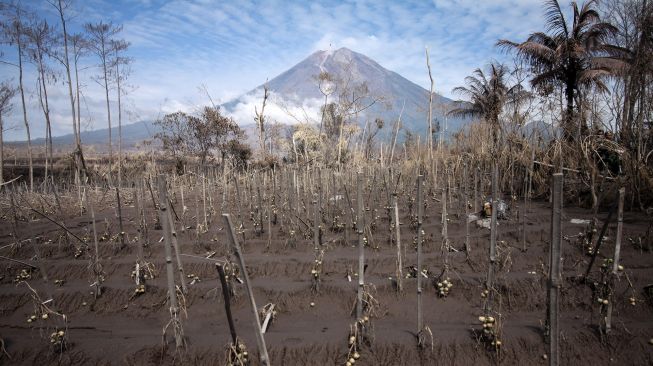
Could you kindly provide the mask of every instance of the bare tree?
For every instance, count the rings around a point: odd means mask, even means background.
[[[109,133],[109,172],[108,176],[110,184],[112,181],[112,175],[113,149],[112,142],[111,117],[109,91],[109,75],[112,62],[113,51],[111,47],[111,42],[115,36],[122,30],[122,26],[117,26],[111,23],[105,23],[101,21],[95,24],[87,23],[84,27],[88,34],[89,38],[89,49],[96,54],[100,60],[100,66],[102,69],[102,73],[98,79],[100,84],[104,87],[106,100],[107,118]]]
[[[72,46],[73,64],[75,71],[75,96],[72,104],[76,109],[76,128],[78,132],[76,143],[81,152],[82,141],[81,140],[81,96],[80,98],[81,88],[79,74],[79,60],[88,53],[88,42],[84,35],[80,33],[69,35]],[[83,155],[79,155],[82,157],[82,164],[84,163],[83,159]]]
[[[81,142],[80,115],[79,84],[79,80],[77,72],[77,64],[80,53],[77,51],[81,49],[75,47],[80,44],[73,38],[74,57],[77,86],[77,110],[75,110],[75,99],[73,95],[72,81],[70,69],[70,65],[68,43],[68,38],[71,37],[67,32],[66,19],[65,15],[67,10],[70,6],[71,0],[47,0],[56,10],[60,19],[62,30],[62,37],[64,48],[63,56],[57,59],[63,64],[66,74],[66,80],[71,108],[71,111],[76,148],[75,154],[76,158],[77,174],[81,168],[84,172],[86,171]]]
[[[47,85],[54,79],[54,74],[46,62],[46,58],[54,52],[53,47],[57,41],[55,37],[55,30],[45,21],[35,21],[34,23],[24,27],[24,32],[26,39],[26,47],[28,58],[35,66],[38,72],[38,89],[39,102],[45,118],[46,126],[46,153],[44,181],[48,183],[48,169],[53,160],[52,141],[52,131],[50,115],[50,109]]]
[[[204,107],[199,116],[189,115],[183,112],[177,112],[166,115],[154,123],[162,130],[154,136],[162,142],[164,150],[168,151],[176,161],[178,173],[183,172],[184,156],[194,156],[200,158],[200,164],[204,165],[212,152],[217,150],[224,170],[227,155],[232,155],[236,163],[248,159],[251,152],[246,145],[241,142],[244,138],[244,133],[232,118],[224,116],[220,111],[219,107]]]
[[[264,86],[264,93],[262,105],[260,113],[259,112],[255,105],[255,122],[257,123],[257,127],[259,136],[259,147],[261,150],[261,154],[265,154],[265,118],[264,113],[266,105],[269,95],[269,88],[266,81],[266,83]]]
[[[631,178],[628,191],[631,196],[631,206],[637,201],[640,210],[644,209],[651,193],[650,172],[650,162],[653,151],[653,135],[649,126],[653,110],[653,61],[650,56],[653,51],[653,3],[649,0],[617,0],[601,3],[607,20],[618,29],[611,40],[619,49],[625,66],[616,82],[612,86],[608,98],[612,116],[616,120],[615,130],[618,134],[619,143],[629,151],[629,156],[623,156],[623,168]]]
[[[0,185],[4,184],[4,148],[3,137],[4,129],[3,116],[9,113],[13,107],[11,103],[12,98],[16,95],[17,89],[5,81],[0,84]]]
[[[190,153],[190,145],[194,139],[192,130],[193,120],[197,118],[182,112],[175,112],[164,116],[163,118],[156,121],[153,123],[161,130],[154,136],[162,142],[163,149],[171,154],[175,162],[179,173],[183,172],[184,168],[184,156]]]
[[[317,78],[318,83],[318,87],[322,95],[324,95],[324,103],[322,109],[319,133],[319,136],[321,136],[324,122],[325,118],[325,114],[328,102],[328,97],[332,94],[337,91],[337,85],[334,81],[332,75],[325,71],[322,71]]]
[[[31,140],[30,128],[27,115],[27,109],[25,101],[25,89],[23,79],[23,59],[25,55],[24,25],[23,20],[28,14],[19,4],[6,7],[7,13],[9,19],[6,23],[2,22],[1,24],[4,36],[10,45],[16,45],[18,63],[14,64],[9,62],[3,61],[3,63],[17,67],[19,71],[19,87],[23,117],[27,138],[27,143],[30,187],[30,191],[33,191],[34,186],[33,163]]]
[[[121,186],[122,180],[122,117],[121,95],[123,91],[121,87],[121,81],[126,78],[129,69],[127,67],[131,61],[131,59],[126,57],[120,56],[122,52],[126,50],[129,46],[129,43],[122,40],[111,40],[111,49],[115,54],[113,62],[115,69],[115,74],[114,76],[117,88],[118,118],[119,149],[118,162],[118,186]]]

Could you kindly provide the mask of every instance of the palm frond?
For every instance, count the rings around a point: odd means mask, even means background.
[[[623,59],[619,58],[609,57],[594,57],[591,61],[591,69],[600,69],[608,71],[615,75],[619,75],[623,74],[630,68],[630,64]]]
[[[497,47],[503,52],[507,52],[511,51],[519,46],[519,43],[504,39],[499,39],[495,45]]]
[[[547,0],[545,3],[545,13],[546,27],[547,31],[552,32],[557,35],[563,34],[566,39],[569,35],[569,32],[564,15],[557,0]]]
[[[532,78],[530,84],[535,88],[540,88],[545,85],[554,84],[561,81],[561,77],[559,69],[553,69],[551,70],[540,73]]]
[[[451,91],[455,94],[457,94],[465,97],[469,99],[473,99],[473,97],[475,94],[473,91],[465,87],[459,86],[460,87],[456,87]]]
[[[554,63],[556,58],[556,50],[545,45],[535,42],[524,42],[518,46],[518,58],[534,66],[550,65]]]
[[[460,117],[464,118],[475,117],[483,116],[483,112],[479,109],[472,103],[465,101],[456,101],[457,107],[447,112],[447,116]]]

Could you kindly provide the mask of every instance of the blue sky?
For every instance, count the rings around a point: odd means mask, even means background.
[[[464,77],[493,59],[510,60],[493,46],[498,39],[524,40],[530,32],[543,30],[543,5],[541,0],[511,0],[357,1],[241,1],[79,0],[74,4],[74,16],[69,22],[74,29],[79,29],[84,22],[110,21],[125,26],[120,36],[132,44],[127,54],[133,58],[128,93],[124,98],[128,113],[123,123],[153,118],[178,110],[192,111],[209,101],[200,88],[203,84],[216,102],[224,102],[252,89],[296,64],[316,50],[345,47],[367,55],[389,69],[426,88],[429,84],[423,49],[429,47],[436,91],[452,98],[451,89],[464,83]],[[103,128],[106,124],[106,114],[103,109],[103,91],[90,77],[98,73],[95,59],[90,56],[83,61],[86,65],[83,107],[84,129]],[[51,86],[54,136],[72,132],[65,85],[61,76],[59,83]],[[19,99],[14,99],[14,113],[6,119],[11,128],[4,133],[7,139],[23,139],[24,135],[19,117]],[[36,138],[44,135],[44,124],[34,92],[30,91],[30,118]],[[23,3],[56,24],[53,8],[44,1],[31,0]],[[16,70],[3,64],[0,68],[0,79],[17,81]],[[35,90],[36,81],[34,67],[27,67],[26,85]],[[12,51],[4,46],[4,58],[11,61]]]

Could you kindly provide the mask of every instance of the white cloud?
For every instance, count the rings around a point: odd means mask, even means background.
[[[266,105],[264,114],[268,121],[280,122],[285,124],[310,123],[314,124],[319,122],[320,110],[323,102],[318,98],[311,98],[299,102],[291,97],[284,98],[271,91]],[[263,96],[263,90],[259,88],[255,92],[243,96],[233,108],[225,110],[226,114],[232,117],[242,125],[252,124],[257,110],[260,112],[262,106]]]

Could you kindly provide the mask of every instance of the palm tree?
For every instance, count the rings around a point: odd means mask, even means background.
[[[563,126],[563,134],[566,140],[573,140],[574,130],[573,126],[574,104],[581,87],[595,86],[600,90],[608,90],[602,79],[615,73],[616,65],[609,57],[617,48],[607,43],[608,38],[618,30],[610,23],[602,22],[597,11],[592,8],[596,0],[589,0],[579,7],[576,2],[572,2],[573,14],[572,24],[569,24],[557,0],[547,0],[545,4],[546,30],[549,33],[539,32],[532,33],[522,44],[506,40],[499,40],[497,45],[506,50],[516,51],[518,59],[531,66],[531,71],[534,75],[530,82],[533,87],[545,91],[552,87],[563,87],[566,100],[566,110]],[[578,133],[580,137],[581,123],[578,124]]]
[[[525,92],[520,84],[509,86],[507,79],[509,72],[508,68],[504,65],[493,62],[488,67],[487,74],[480,68],[476,69],[471,76],[466,77],[465,80],[467,87],[455,87],[452,92],[465,96],[469,101],[456,100],[457,106],[446,114],[461,117],[479,117],[491,126],[493,139],[494,148],[496,149],[498,140],[498,132],[500,128],[499,116],[505,105],[513,103],[524,96]]]
[[[500,128],[499,117],[504,107],[520,99],[525,96],[525,92],[519,83],[509,87],[508,77],[510,73],[507,66],[493,62],[488,66],[487,75],[480,69],[476,69],[471,76],[465,77],[466,87],[455,87],[452,92],[465,96],[469,101],[458,101],[457,107],[449,111],[448,115],[464,117],[480,117],[484,122],[489,124],[492,130],[493,143],[492,160],[492,204],[495,208],[499,198],[498,170],[498,132]],[[488,271],[486,289],[492,290],[494,281],[494,270],[496,258],[496,210],[493,209],[490,230],[490,246]],[[492,295],[485,306],[485,312],[489,314],[492,304]]]

